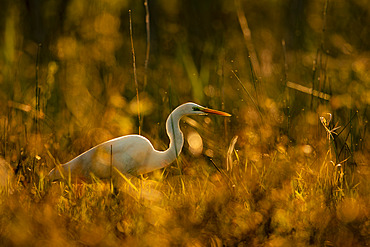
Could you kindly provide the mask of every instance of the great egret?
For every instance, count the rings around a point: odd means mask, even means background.
[[[170,144],[168,149],[164,151],[156,151],[148,139],[140,135],[128,135],[109,140],[96,146],[81,154],[67,163],[55,168],[48,174],[51,181],[62,179],[61,171],[64,177],[71,176],[84,179],[91,179],[91,174],[101,179],[106,179],[112,177],[112,166],[119,170],[123,174],[133,175],[135,176],[153,171],[170,165],[177,157],[180,153],[183,146],[184,140],[183,134],[179,126],[179,122],[182,117],[186,115],[201,115],[214,114],[224,116],[232,116],[224,112],[211,109],[190,102],[178,106],[168,117],[166,123],[166,129],[170,140]]]

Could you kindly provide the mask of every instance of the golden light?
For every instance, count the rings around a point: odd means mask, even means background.
[[[313,150],[312,146],[308,145],[303,145],[302,148],[303,153],[307,155],[311,154]]]
[[[203,150],[203,142],[201,136],[195,131],[191,131],[187,136],[187,141],[189,145],[189,149],[191,153],[195,156],[197,156],[201,154]]]

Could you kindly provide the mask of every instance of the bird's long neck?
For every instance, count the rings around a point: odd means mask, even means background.
[[[180,129],[179,123],[181,116],[180,114],[173,114],[176,112],[172,112],[167,119],[166,124],[166,128],[170,141],[169,147],[164,153],[166,157],[168,162],[171,163],[174,161],[181,152],[184,142],[184,138],[183,134]]]
[[[169,148],[164,151],[157,151],[155,150],[152,154],[150,158],[151,162],[144,168],[138,171],[139,174],[150,172],[154,170],[162,168],[167,166],[174,162],[181,151],[183,146],[184,140],[183,134],[180,129],[179,122],[183,114],[175,109],[168,117],[166,123],[166,128],[170,141]]]

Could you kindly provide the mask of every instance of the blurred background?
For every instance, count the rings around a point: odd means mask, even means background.
[[[211,158],[221,169],[230,169],[233,165],[252,164],[261,172],[257,178],[248,177],[250,191],[266,191],[270,188],[283,187],[286,181],[293,181],[291,186],[297,191],[303,191],[310,184],[315,184],[314,188],[325,188],[325,203],[349,195],[364,198],[370,193],[367,182],[369,153],[368,107],[370,100],[370,26],[370,6],[367,0],[327,1],[323,0],[201,1],[194,0],[148,1],[147,9],[144,1],[122,0],[47,0],[0,1],[0,153],[20,177],[17,181],[36,182],[58,163],[63,163],[93,146],[114,137],[138,132],[149,138],[157,149],[164,149],[169,145],[165,130],[165,119],[177,105],[190,101],[231,113],[232,117],[228,119],[212,117],[185,118],[182,127],[187,139],[182,160],[183,174],[195,174],[197,168],[189,160],[209,166]],[[355,199],[361,209],[368,199]],[[262,197],[260,192],[251,195],[257,203]],[[302,175],[307,183],[303,185],[297,177]],[[270,163],[266,179],[261,176]],[[133,32],[130,37],[130,12]],[[136,61],[134,70],[132,44]]]
[[[138,132],[140,124],[143,132],[150,136],[165,139],[164,120],[174,107],[187,101],[193,101],[211,107],[228,111],[234,115],[231,128],[223,132],[228,142],[235,133],[242,136],[247,126],[257,121],[277,125],[292,140],[311,137],[302,132],[302,128],[320,124],[317,116],[335,111],[335,120],[344,126],[355,112],[363,128],[369,97],[369,26],[369,7],[366,1],[359,0],[334,2],[318,1],[234,1],[159,1],[149,2],[150,44],[147,43],[146,10],[143,1],[30,1],[2,1],[0,28],[3,38],[0,42],[1,52],[0,69],[1,126],[10,141],[7,145],[20,145],[12,141],[11,135],[32,139],[30,135],[42,133],[43,143],[50,142],[53,153],[63,148],[78,153],[97,143],[115,136]],[[128,10],[132,10],[132,35],[136,58],[137,84],[134,77]],[[332,96],[326,100],[295,88],[299,85]],[[141,122],[137,120],[137,87],[139,95]],[[363,147],[364,138],[357,138],[356,148]],[[240,15],[247,19],[247,25],[240,25]],[[250,33],[249,37],[243,36],[243,31]],[[274,113],[267,115],[264,109]],[[3,144],[1,154],[6,152]],[[354,135],[364,135],[360,133],[350,133]]]

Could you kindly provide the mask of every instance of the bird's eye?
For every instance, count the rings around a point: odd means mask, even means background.
[[[193,111],[200,111],[200,108],[195,106],[193,107]]]

